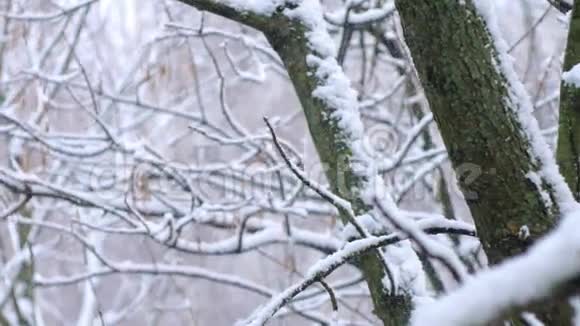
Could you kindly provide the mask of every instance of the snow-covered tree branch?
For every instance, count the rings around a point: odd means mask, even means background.
[[[125,0],[5,0],[0,3],[0,151],[0,316],[0,325],[233,325],[470,325],[474,324],[571,325],[576,313],[577,265],[577,164],[575,104],[577,13],[567,1],[401,0]],[[571,20],[559,108],[560,68],[569,16]]]

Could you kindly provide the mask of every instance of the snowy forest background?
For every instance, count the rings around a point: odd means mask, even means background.
[[[286,150],[311,181],[327,184],[299,102],[282,63],[260,32],[173,0],[0,0],[0,219],[0,325],[231,325],[243,320],[272,297],[305,277],[316,262],[341,248],[355,233],[339,221],[337,209],[297,179],[281,156],[262,117],[267,117]],[[468,162],[453,171],[421,87],[412,67],[392,1],[362,1],[371,14],[354,14],[353,28],[343,22],[354,1],[323,1],[325,18],[342,66],[356,89],[365,130],[363,148],[379,162],[378,170],[402,217],[426,225],[447,218],[461,235],[436,234],[429,238],[451,250],[472,273],[485,268],[486,258],[472,230],[470,212],[454,178],[476,179],[481,173],[479,166]],[[544,138],[553,148],[557,137],[560,77],[569,20],[544,0],[492,0],[518,76],[531,97]],[[302,292],[269,322],[273,325],[377,325],[368,289],[359,270],[347,264]],[[405,241],[386,247],[385,254],[399,287],[412,293],[417,303],[430,302],[435,294],[458,287],[451,274],[441,263],[425,257]],[[382,223],[369,215],[359,220],[371,230]]]

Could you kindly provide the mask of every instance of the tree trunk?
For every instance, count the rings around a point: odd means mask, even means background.
[[[400,14],[405,38],[411,53],[419,76],[453,165],[458,173],[459,182],[474,219],[480,238],[491,264],[495,264],[507,258],[525,251],[533,241],[544,234],[553,227],[560,210],[553,187],[545,180],[540,171],[543,164],[534,157],[530,139],[517,113],[521,104],[512,99],[510,80],[500,68],[501,58],[484,19],[477,10],[473,1],[443,0],[397,0],[396,4]],[[545,306],[535,311],[542,320],[550,325],[569,325],[571,321],[571,311],[566,303]]]
[[[565,179],[577,200],[580,198],[580,87],[569,83],[562,82],[561,87],[559,127],[557,151],[558,164]],[[575,1],[571,19],[563,69],[566,72],[572,69],[575,65],[580,63],[580,1]]]

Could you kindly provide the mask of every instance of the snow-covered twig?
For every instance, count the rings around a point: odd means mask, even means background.
[[[307,288],[330,274],[349,260],[370,250],[390,245],[408,239],[405,235],[395,233],[378,237],[373,236],[362,239],[349,242],[340,250],[320,261],[310,268],[304,280],[298,282],[274,297],[270,302],[253,313],[242,325],[262,325],[272,317],[275,313],[289,302],[296,296]],[[435,227],[427,223],[425,228],[419,222],[417,226],[422,232],[429,233],[439,233],[445,225],[451,226],[452,221],[440,221],[441,224]],[[452,227],[443,232],[451,234],[457,232],[461,234],[468,234],[475,235],[474,230],[458,229]]]
[[[515,309],[524,309],[529,305],[555,295],[565,295],[577,290],[576,282],[580,276],[580,242],[576,232],[580,227],[580,206],[563,218],[561,225],[543,239],[539,240],[528,252],[481,273],[467,280],[464,285],[436,302],[419,306],[414,315],[412,324],[418,326],[431,325],[434,319],[441,325],[484,325]]]

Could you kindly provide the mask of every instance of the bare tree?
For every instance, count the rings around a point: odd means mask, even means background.
[[[564,0],[528,4],[529,16],[541,9],[540,16],[527,20],[522,32],[507,44],[493,3],[484,0],[398,1],[369,0],[320,3],[316,0],[63,1],[5,0],[0,9],[0,130],[5,160],[0,164],[1,239],[0,325],[101,324],[224,324],[261,325],[271,321],[281,324],[362,325],[488,324],[493,323],[571,325],[575,311],[573,296],[580,267],[574,258],[580,249],[573,234],[577,227],[574,98],[575,87],[574,26],[567,46],[560,132],[557,158],[564,168],[562,177],[548,143],[553,143],[558,125],[545,126],[558,110],[548,79],[558,79],[556,49],[548,61],[540,50],[530,55],[519,76],[509,54],[524,43],[534,50],[544,32],[541,25],[564,19],[571,8]],[[537,71],[544,76],[524,84]]]

